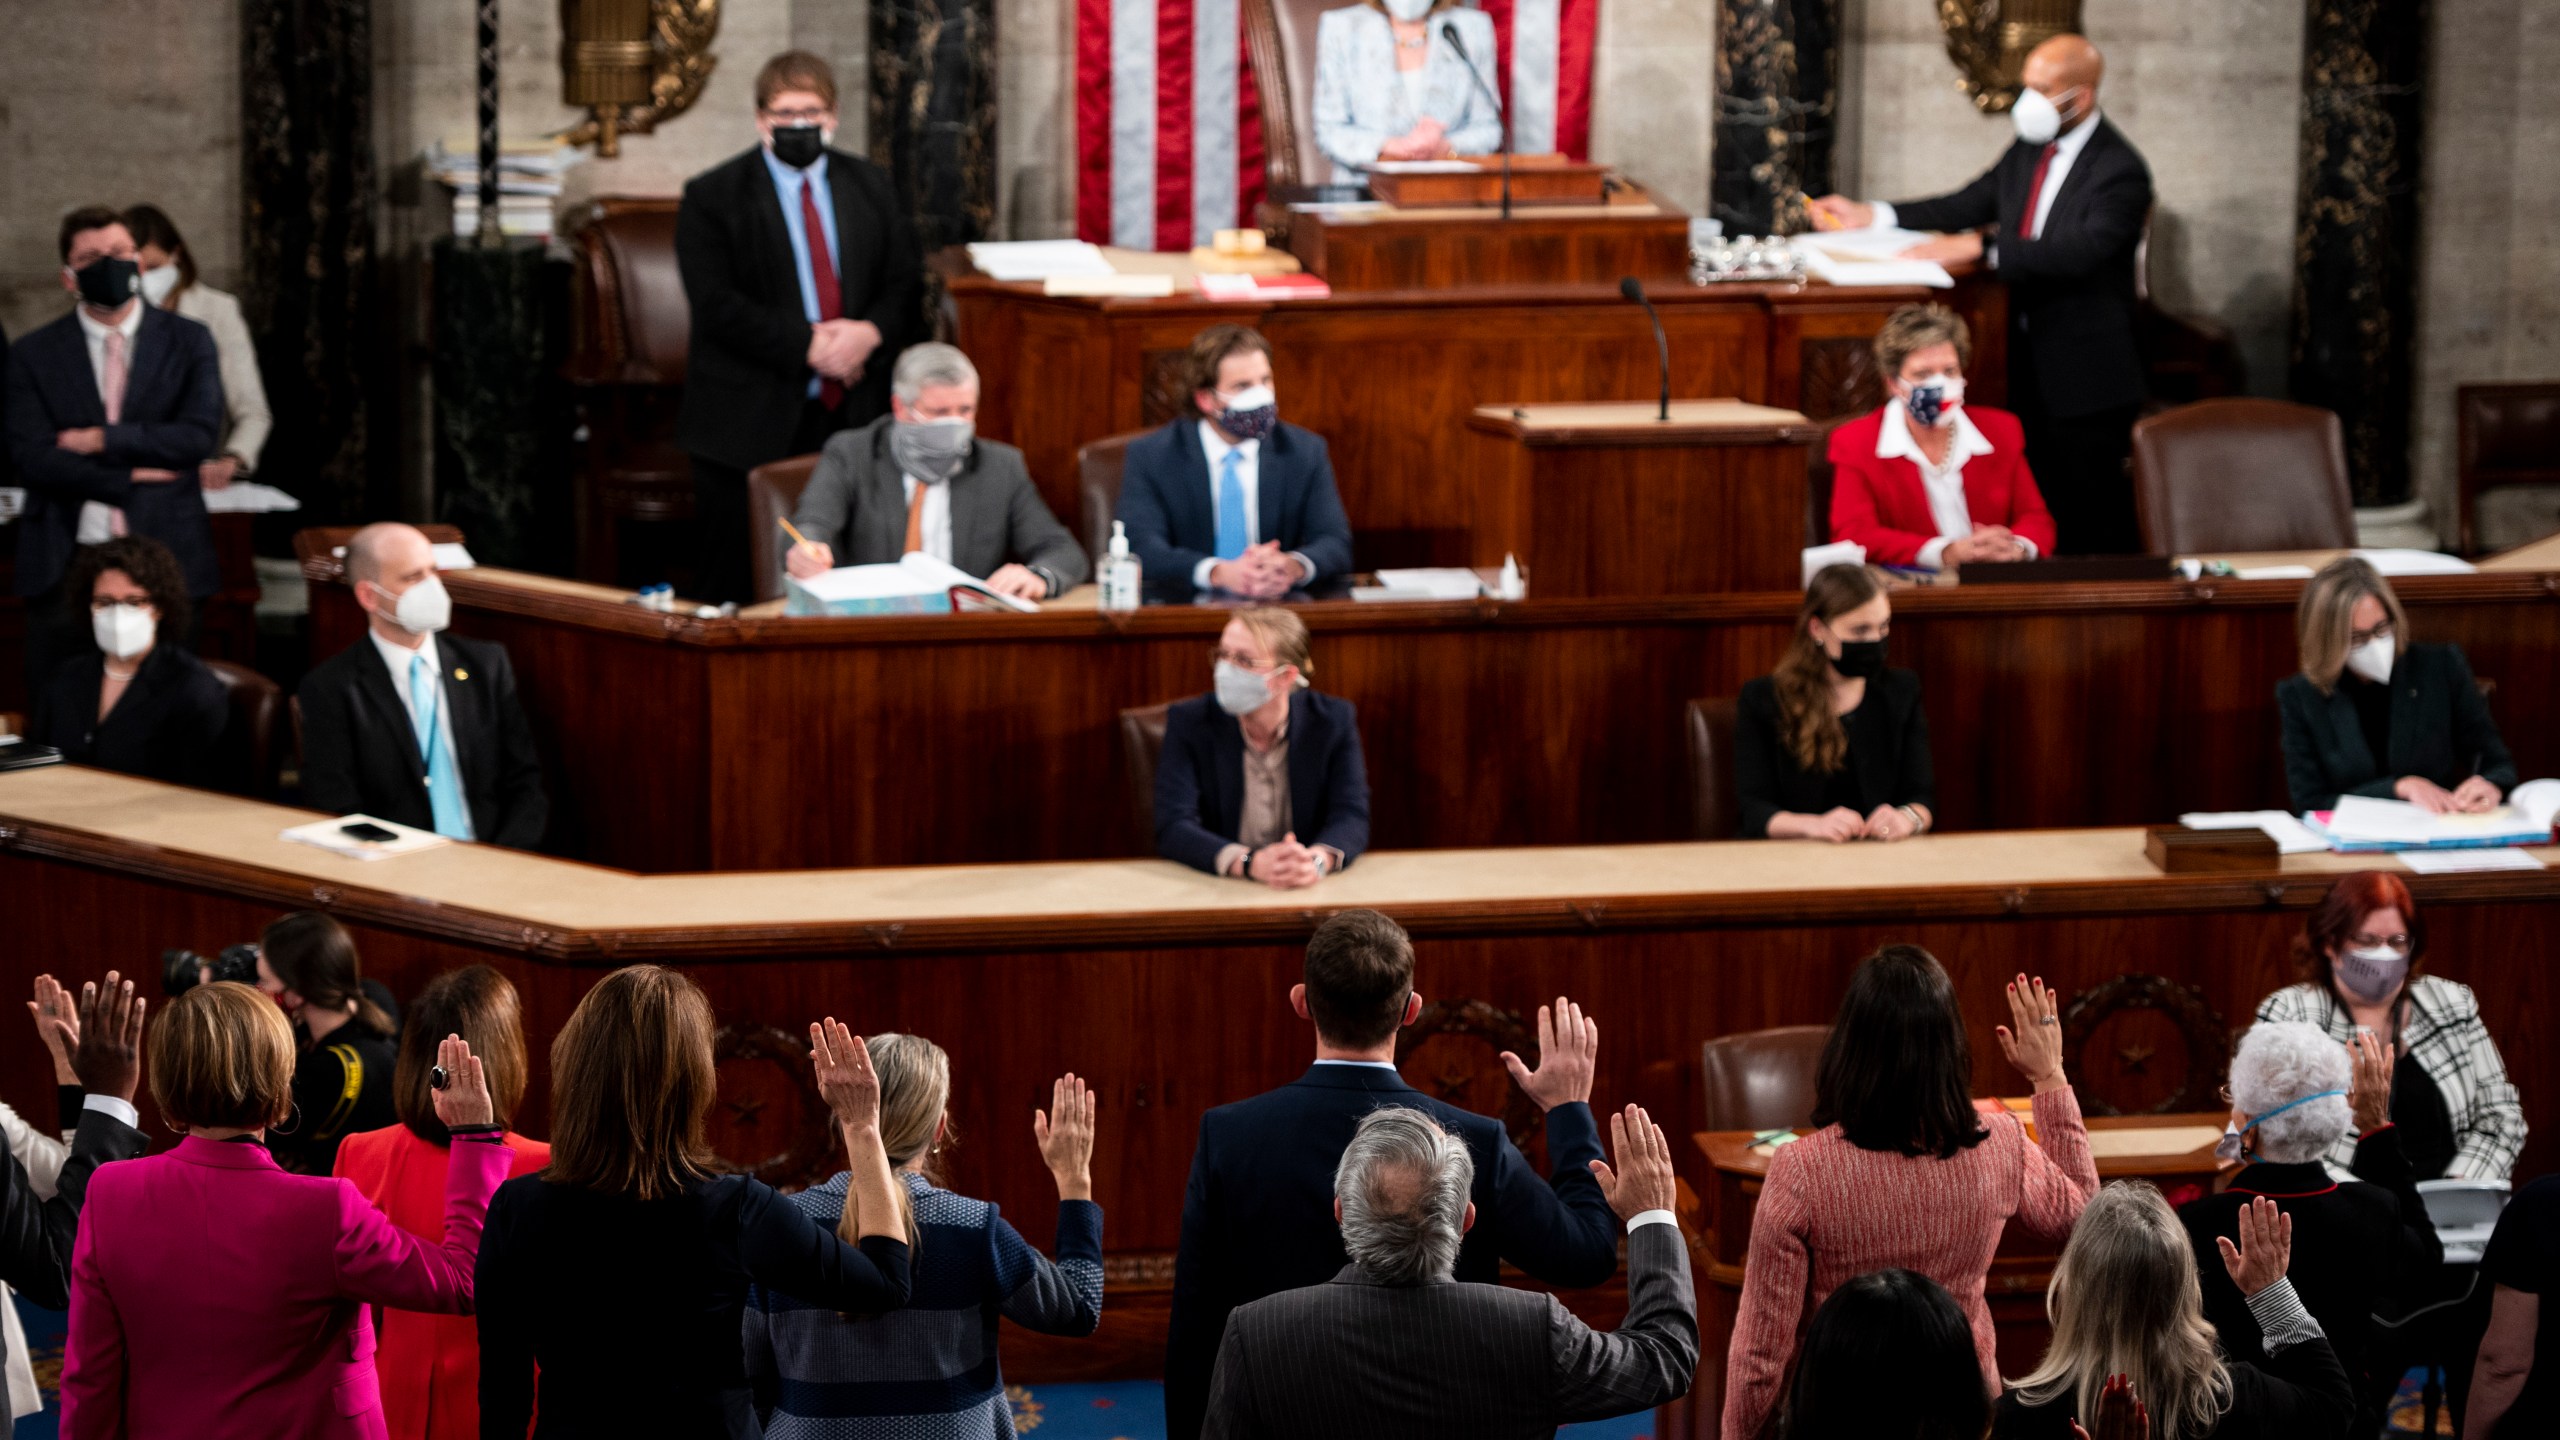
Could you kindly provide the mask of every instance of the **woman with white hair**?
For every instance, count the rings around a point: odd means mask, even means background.
[[[2441,1263],[2441,1247],[2388,1113],[2393,1050],[2367,1031],[2343,1047],[2316,1025],[2298,1022],[2259,1022],[2244,1035],[2231,1064],[2228,1091],[2233,1109],[2225,1146],[2246,1162],[2222,1193],[2195,1201],[2179,1210],[2198,1261],[2206,1314],[2232,1358],[2255,1359],[2263,1352],[2260,1331],[2239,1290],[2209,1262],[2220,1239],[2237,1235],[2240,1212],[2261,1197],[2273,1201],[2295,1225],[2297,1287],[2306,1308],[2322,1324],[2357,1387],[2359,1434],[2376,1432],[2399,1375],[2378,1353],[2375,1313],[2396,1313]],[[2355,1180],[2335,1181],[2321,1159],[2349,1134],[2356,1135]]]
[[[2102,1392],[2126,1392],[2148,1410],[2150,1440],[2333,1440],[2348,1434],[2354,1407],[2351,1386],[2329,1342],[2287,1278],[2294,1222],[2268,1197],[2252,1197],[2238,1215],[2238,1240],[2218,1240],[2219,1259],[2264,1337],[2264,1360],[2226,1359],[2201,1308],[2197,1261],[2176,1216],[2155,1187],[2136,1181],[2107,1184],[2086,1206],[2054,1272],[2045,1303],[2054,1333],[2041,1363],[2002,1396],[1992,1440],[2072,1440],[2076,1422],[2097,1427]]]

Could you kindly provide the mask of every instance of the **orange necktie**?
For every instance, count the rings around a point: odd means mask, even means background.
[[[904,547],[906,553],[922,551],[925,547],[923,537],[923,522],[925,502],[929,487],[921,482],[916,482],[909,502]]]

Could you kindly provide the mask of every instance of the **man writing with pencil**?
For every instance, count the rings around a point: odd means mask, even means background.
[[[902,352],[891,376],[891,415],[830,438],[792,519],[795,543],[783,558],[788,575],[805,579],[840,565],[891,563],[920,550],[982,580],[999,593],[1034,601],[1056,597],[1088,578],[1089,558],[1039,498],[1020,450],[973,434],[980,381],[972,363],[954,346],[929,342]]]

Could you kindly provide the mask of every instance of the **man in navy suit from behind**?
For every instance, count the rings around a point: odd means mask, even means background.
[[[1379,1107],[1421,1109],[1465,1142],[1476,1166],[1471,1193],[1478,1221],[1465,1237],[1454,1273],[1459,1282],[1494,1283],[1503,1261],[1552,1286],[1579,1289],[1604,1283],[1617,1269],[1618,1222],[1589,1166],[1603,1157],[1589,1101],[1596,1056],[1596,1025],[1565,999],[1540,1009],[1538,1069],[1506,1051],[1503,1058],[1514,1079],[1544,1110],[1552,1177],[1539,1178],[1496,1118],[1472,1114],[1407,1086],[1394,1067],[1396,1034],[1421,1015],[1410,940],[1397,924],[1374,910],[1336,912],[1317,928],[1307,947],[1304,983],[1291,989],[1291,1007],[1315,1026],[1317,1059],[1302,1078],[1258,1097],[1210,1110],[1203,1118],[1185,1200],[1170,1322],[1165,1397],[1169,1440],[1196,1440],[1204,1425],[1211,1378],[1230,1312],[1270,1294],[1328,1282],[1349,1262],[1332,1208],[1335,1168],[1362,1118]]]
[[[1247,326],[1219,323],[1195,336],[1188,361],[1194,411],[1129,444],[1116,511],[1152,591],[1183,595],[1210,590],[1269,600],[1351,571],[1351,535],[1323,438],[1279,420],[1270,343]]]

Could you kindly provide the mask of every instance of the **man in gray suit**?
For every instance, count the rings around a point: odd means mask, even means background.
[[[1469,1197],[1474,1165],[1466,1145],[1422,1111],[1399,1107],[1374,1111],[1361,1122],[1337,1169],[1334,1209],[1351,1262],[1330,1283],[1257,1299],[1232,1312],[1216,1363],[1205,1434],[1214,1440],[1321,1435],[1347,1440],[1550,1436],[1561,1425],[1647,1410],[1687,1393],[1699,1359],[1699,1337],[1685,1243],[1672,1211],[1674,1184],[1669,1142],[1639,1107],[1630,1105],[1611,1125],[1620,1172],[1595,1159],[1590,1169],[1627,1228],[1629,1313],[1616,1333],[1593,1332],[1549,1294],[1455,1282],[1453,1273],[1463,1235],[1476,1219]]]
[[[1056,597],[1088,578],[1090,559],[1040,499],[1017,447],[976,438],[973,425],[981,387],[974,366],[957,347],[931,342],[902,351],[892,375],[891,415],[829,438],[793,519],[805,539],[784,556],[789,575],[806,579],[841,564],[894,563],[910,551],[921,551],[981,579],[1001,593],[1032,600]]]

